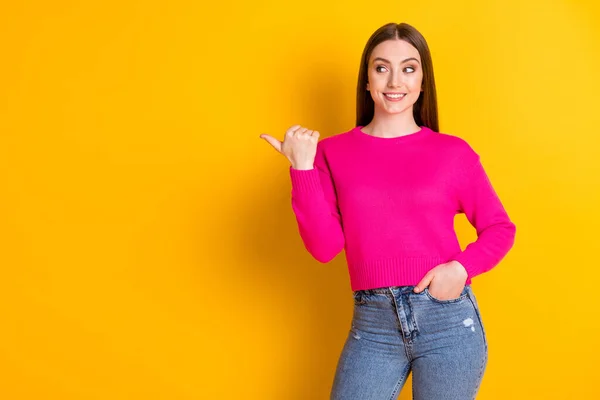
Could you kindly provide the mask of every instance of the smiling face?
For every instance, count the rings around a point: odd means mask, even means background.
[[[368,65],[368,80],[367,87],[375,104],[375,113],[385,112],[383,113],[397,114],[407,111],[412,114],[412,107],[418,99],[422,90],[422,84],[423,74],[420,55],[417,49],[404,40],[386,40],[377,45],[371,53]]]

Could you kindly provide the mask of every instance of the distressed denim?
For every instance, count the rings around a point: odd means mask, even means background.
[[[413,400],[469,400],[475,398],[481,382],[487,362],[487,342],[477,302],[470,284],[466,285],[458,299],[437,300],[426,289],[420,293],[413,293],[414,286],[399,286],[353,291],[354,305],[351,327],[338,361],[330,396],[330,400],[391,400],[397,398],[409,374],[412,373]]]

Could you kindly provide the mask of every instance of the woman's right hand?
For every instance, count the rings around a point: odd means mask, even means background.
[[[283,142],[267,134],[262,134],[259,136],[268,142],[280,153],[287,157],[294,169],[301,169],[306,170],[314,168],[314,161],[316,154],[318,140],[320,135],[318,131],[313,131],[299,125],[292,125],[286,132]]]

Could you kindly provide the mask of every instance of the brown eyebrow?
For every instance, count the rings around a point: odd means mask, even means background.
[[[374,62],[379,60],[380,61],[386,62],[386,63],[390,64],[392,63],[388,60],[381,57],[377,57],[372,61]],[[413,60],[420,64],[417,58],[411,57],[412,58],[408,58],[402,61],[401,64],[411,60]]]

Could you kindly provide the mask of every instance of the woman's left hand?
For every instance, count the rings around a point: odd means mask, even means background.
[[[429,291],[434,298],[441,300],[448,300],[458,298],[463,291],[468,275],[466,269],[457,261],[454,260],[447,263],[441,264],[433,268],[425,275],[414,289],[414,292],[419,293],[425,288],[429,286]]]

